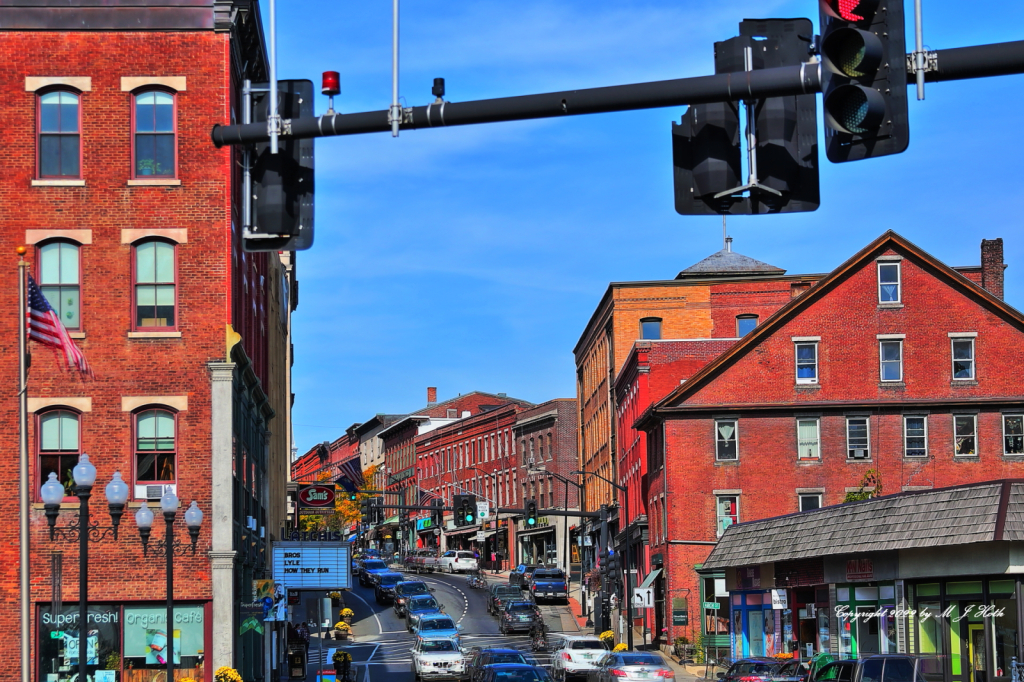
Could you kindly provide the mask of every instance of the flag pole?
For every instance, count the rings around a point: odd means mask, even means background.
[[[27,389],[26,288],[26,275],[27,263],[24,257],[27,250],[24,246],[18,246],[19,300],[18,336],[19,348],[19,407],[20,413],[19,432],[19,496],[20,530],[19,546],[20,554],[20,582],[21,682],[31,682],[30,576],[29,571],[29,492],[28,469]]]

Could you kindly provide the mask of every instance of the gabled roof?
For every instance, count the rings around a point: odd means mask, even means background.
[[[711,255],[678,273],[675,279],[685,279],[745,275],[782,275],[787,271],[733,251],[729,248],[725,248]]]
[[[637,427],[641,428],[656,414],[665,414],[712,381],[740,358],[744,356],[797,315],[828,294],[845,279],[847,275],[863,266],[888,249],[892,248],[914,256],[937,277],[944,278],[952,285],[968,291],[979,298],[982,304],[1024,327],[1024,315],[1017,310],[894,231],[889,230],[873,241],[852,257],[822,279],[808,291],[801,296],[792,300],[745,336],[731,348],[653,406],[637,422]]]
[[[908,492],[734,525],[727,528],[701,569],[714,570],[773,562],[814,558],[830,555],[955,546],[980,542],[1024,540],[1024,480],[1008,479],[930,490]]]

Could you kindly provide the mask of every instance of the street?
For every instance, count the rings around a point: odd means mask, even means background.
[[[321,655],[318,638],[311,638],[307,682],[317,682],[317,670],[333,671],[331,656],[339,646],[352,655],[357,682],[413,682],[411,649],[415,637],[407,631],[404,618],[397,617],[391,605],[380,605],[375,601],[373,589],[359,586],[358,581],[351,591],[345,593],[345,604],[355,612],[352,627],[354,638],[344,642],[325,638]],[[462,638],[464,649],[487,646],[515,648],[530,654],[530,643],[527,634],[500,635],[497,619],[487,613],[485,602],[488,589],[469,589],[464,575],[433,574],[428,576],[409,576],[409,579],[423,580],[436,590],[434,595],[447,613],[463,627]],[[579,629],[567,606],[559,604],[541,604],[540,608],[550,633],[578,633]],[[550,652],[533,654],[541,665],[550,666]],[[507,581],[506,576],[487,576],[489,584]]]

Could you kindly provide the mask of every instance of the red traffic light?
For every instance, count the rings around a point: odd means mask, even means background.
[[[334,96],[340,94],[340,76],[339,72],[327,71],[322,74],[322,94],[330,96]]]
[[[820,8],[827,14],[832,17],[846,21],[859,22],[872,18],[876,11],[880,0],[820,0]]]

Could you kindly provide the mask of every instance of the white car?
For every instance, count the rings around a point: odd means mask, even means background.
[[[552,676],[556,682],[567,682],[571,678],[587,677],[590,672],[598,669],[599,663],[608,651],[607,646],[596,636],[562,635],[559,648],[555,650],[552,656]]]
[[[449,550],[442,555],[438,561],[437,565],[437,569],[451,574],[458,572],[472,572],[478,570],[478,563],[473,553],[469,551],[455,550]]]
[[[464,654],[459,646],[453,639],[445,637],[439,638],[430,638],[418,637],[412,650],[414,679],[418,682],[431,679],[458,680],[463,677],[465,670]]]

